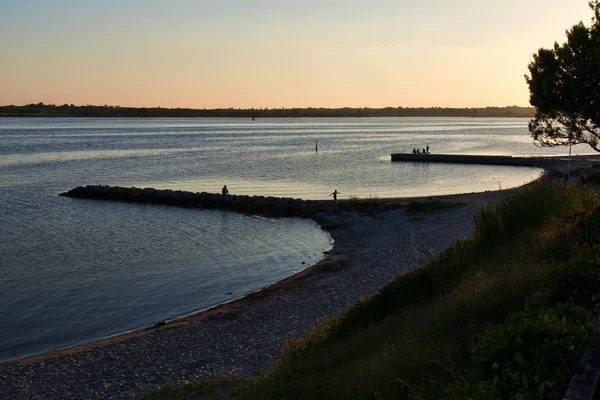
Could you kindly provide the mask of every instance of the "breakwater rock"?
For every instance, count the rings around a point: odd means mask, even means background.
[[[289,198],[237,195],[225,195],[202,192],[198,193],[184,191],[164,190],[159,190],[151,188],[130,188],[92,185],[83,187],[77,187],[60,195],[65,197],[139,203],[164,205],[193,208],[224,210],[268,217],[293,217],[310,218],[322,213],[328,213],[338,211],[339,205],[333,201],[321,200],[306,200]]]

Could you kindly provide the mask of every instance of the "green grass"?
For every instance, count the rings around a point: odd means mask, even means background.
[[[578,229],[580,221],[585,220],[598,204],[597,196],[578,186],[541,180],[510,197],[484,208],[476,218],[474,231],[470,239],[458,241],[423,265],[397,277],[374,296],[364,298],[344,313],[332,316],[325,322],[310,328],[303,337],[284,344],[281,356],[272,370],[247,381],[243,389],[233,397],[248,399],[304,398],[345,399],[412,398],[420,399],[462,398],[466,395],[504,395],[510,391],[508,379],[516,379],[509,365],[500,363],[498,369],[482,373],[485,348],[497,350],[498,346],[487,346],[485,336],[479,336],[486,332],[515,331],[511,324],[527,328],[531,316],[545,307],[548,318],[565,318],[566,328],[561,332],[581,342],[571,356],[576,358],[585,341],[585,334],[575,337],[572,333],[579,318],[589,322],[589,305],[574,304],[573,299],[565,295],[575,286],[589,283],[585,297],[597,287],[594,271],[580,277],[580,263],[575,263],[570,270],[558,261],[570,259],[573,245],[599,235],[598,224],[592,220]],[[557,392],[568,375],[562,372],[563,381],[548,381],[548,393]],[[570,302],[562,313],[555,305]],[[497,391],[502,378],[507,392]],[[518,374],[521,384],[517,389],[523,391],[523,373]],[[567,315],[575,315],[573,324],[567,321]],[[562,281],[569,281],[561,295]],[[574,310],[569,307],[581,307],[586,310]]]

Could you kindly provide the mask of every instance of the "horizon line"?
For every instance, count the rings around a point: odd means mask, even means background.
[[[129,106],[115,105],[81,104],[65,103],[61,104],[38,102],[19,105],[14,104],[0,105],[0,107],[25,107],[29,106],[64,107],[94,107],[117,108],[135,108],[158,109],[177,109],[200,110],[204,110],[208,111],[213,110],[279,110],[302,109],[329,109],[333,110],[348,109],[425,109],[460,109],[464,110],[475,109],[502,108],[512,108],[533,109],[533,106],[519,106],[517,105],[495,106],[465,107],[451,106],[409,106],[411,107],[399,106],[369,107],[370,106],[354,107],[349,106],[333,107],[315,106],[293,107],[252,107],[246,108],[229,106],[231,107],[203,108],[184,107],[148,106]]]

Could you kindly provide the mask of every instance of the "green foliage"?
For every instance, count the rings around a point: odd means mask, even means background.
[[[572,301],[576,304],[584,305],[590,307],[594,307],[596,302],[599,301],[598,294],[600,290],[600,245],[591,246],[586,245],[579,249],[574,257],[560,267],[553,270],[545,293],[548,297],[548,301],[552,303],[557,302]]]
[[[595,211],[590,217],[585,220],[583,225],[580,230],[577,238],[577,242],[590,245],[600,244],[600,213]]]
[[[472,361],[464,377],[448,387],[445,392],[449,398],[494,399],[514,398],[519,399],[561,399],[567,388],[574,370],[578,363],[586,346],[593,337],[593,332],[600,309],[600,211],[596,211],[582,225],[571,257],[563,262],[553,265],[545,282],[527,303],[525,309],[510,316],[502,327],[488,332],[478,338],[474,347]]]
[[[570,303],[559,303],[550,308],[541,308],[537,306],[529,306],[523,311],[511,315],[502,328],[490,331],[479,338],[472,361],[469,379],[460,380],[445,390],[449,398],[496,399],[561,399],[567,388],[574,368],[578,363],[583,353],[584,348],[591,338],[595,324],[596,312]]]
[[[594,150],[599,151],[600,127],[600,109],[598,105],[600,101],[598,89],[600,82],[600,4],[597,0],[589,3],[595,15],[589,28],[582,23],[575,25],[567,33],[567,42],[560,45],[556,42],[553,49],[540,49],[529,66],[530,76],[525,76],[530,90],[530,102],[536,109],[536,116],[529,124],[529,129],[534,140],[542,146],[556,146],[583,143],[590,145]]]

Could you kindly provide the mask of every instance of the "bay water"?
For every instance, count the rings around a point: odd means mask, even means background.
[[[0,362],[72,345],[147,326],[223,303],[275,282],[319,260],[332,244],[331,237],[310,220],[259,218],[235,213],[62,198],[58,194],[80,185],[110,185],[163,188],[217,193],[226,184],[231,194],[238,194],[325,199],[336,189],[340,198],[433,195],[484,191],[520,186],[538,177],[542,171],[538,168],[390,162],[390,154],[429,146],[431,153],[518,155],[565,155],[565,149],[539,149],[533,145],[527,131],[527,119],[408,118],[246,119],[187,119],[1,118],[0,123]],[[574,148],[574,152],[584,153],[586,148]]]

